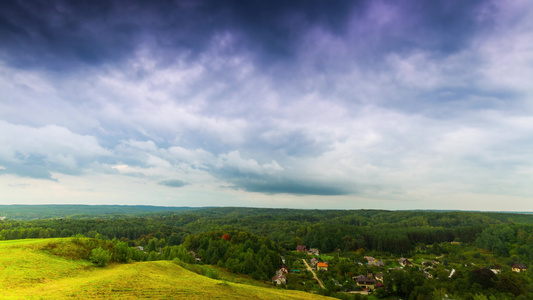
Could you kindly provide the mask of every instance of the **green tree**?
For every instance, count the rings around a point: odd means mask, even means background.
[[[150,252],[156,251],[158,240],[157,238],[154,238],[150,239],[148,244],[145,251]]]
[[[449,264],[447,259],[445,257],[443,260],[443,264],[444,266],[448,266],[448,264]]]
[[[526,293],[526,289],[527,283],[523,277],[518,274],[510,271],[506,271],[501,274],[497,283],[497,287],[500,291],[510,293],[516,296]]]
[[[153,251],[149,253],[147,260],[149,261],[153,261],[158,260],[159,256],[157,252]]]
[[[131,259],[133,255],[131,250],[126,242],[117,242],[116,246],[115,247],[115,260],[118,262],[124,263],[128,263],[130,259]]]
[[[90,260],[94,263],[97,264],[98,267],[102,267],[106,266],[110,259],[110,254],[108,250],[105,250],[101,247],[94,249],[91,252]]]

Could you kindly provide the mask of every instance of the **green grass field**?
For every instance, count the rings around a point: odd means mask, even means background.
[[[172,261],[161,261],[124,264],[115,264],[102,268],[95,267],[92,263],[82,260],[71,260],[42,251],[47,243],[53,242],[58,243],[57,239],[29,240],[0,241],[0,294],[3,299],[82,299],[86,298],[99,299],[172,299],[180,298],[187,299],[325,299],[325,297],[303,292],[263,287],[255,285],[243,284],[213,279],[188,271]],[[249,282],[250,278],[243,278],[241,282]],[[221,274],[220,279],[229,276],[228,274]],[[241,280],[235,277],[233,281]]]

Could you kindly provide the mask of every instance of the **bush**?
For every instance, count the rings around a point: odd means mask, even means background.
[[[94,248],[102,247],[103,249],[107,249],[111,246],[107,242],[93,239],[89,238],[73,238],[69,240],[55,240],[51,241],[45,245],[42,249],[50,252],[51,254],[63,257],[69,259],[77,260],[80,259],[86,260],[90,260],[91,252]]]
[[[94,263],[97,264],[98,267],[102,267],[106,266],[110,259],[110,252],[107,250],[105,250],[101,247],[94,249],[91,252],[90,260]]]
[[[214,269],[210,269],[210,268],[206,270],[206,273],[205,271],[207,277],[214,279],[218,279],[220,278],[219,271],[219,270]]]
[[[123,242],[118,242],[115,247],[115,261],[123,263],[128,263],[132,257],[133,256],[132,249],[129,248],[127,243]]]

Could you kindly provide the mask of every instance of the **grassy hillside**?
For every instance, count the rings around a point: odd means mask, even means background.
[[[0,293],[3,299],[54,299],[77,298],[124,299],[150,298],[155,299],[173,299],[177,298],[200,299],[325,299],[320,296],[306,293],[233,283],[208,278],[189,271],[170,261],[161,261],[111,265],[105,268],[97,268],[87,261],[79,260],[71,260],[48,253],[42,249],[52,240],[18,240],[0,242]]]

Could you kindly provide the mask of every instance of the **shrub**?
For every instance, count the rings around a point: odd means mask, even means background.
[[[94,263],[97,264],[98,267],[102,267],[106,266],[110,259],[110,252],[107,250],[105,250],[101,247],[94,249],[91,252],[90,260]]]
[[[207,277],[214,279],[218,279],[220,278],[219,271],[220,270],[212,269],[207,269],[205,272]]]
[[[125,242],[118,242],[115,247],[115,261],[123,263],[128,263],[129,261],[132,257],[133,256],[132,249],[129,248],[127,243]]]

